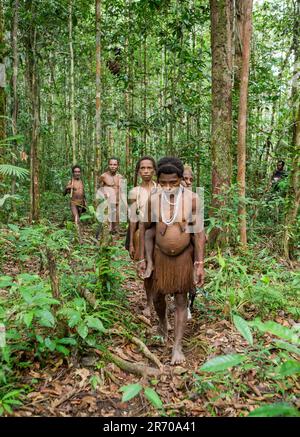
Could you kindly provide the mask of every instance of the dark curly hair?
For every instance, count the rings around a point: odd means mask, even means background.
[[[137,184],[137,180],[138,174],[140,167],[141,162],[145,160],[150,160],[152,163],[156,174],[157,172],[157,167],[156,162],[153,157],[149,156],[142,156],[138,161],[136,165],[135,171],[134,182],[134,186],[138,185]]]
[[[75,169],[77,168],[80,169],[81,172],[82,170],[80,166],[81,165],[76,165],[78,164],[74,165],[73,165],[71,169],[73,175]]]
[[[162,173],[167,174],[171,174],[175,173],[178,177],[182,178],[183,177],[184,167],[182,161],[178,158],[170,156],[171,157],[165,157],[161,158],[158,162],[158,169],[157,176],[159,177]]]

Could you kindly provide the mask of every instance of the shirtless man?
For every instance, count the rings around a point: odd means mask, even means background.
[[[192,190],[193,179],[193,172],[191,167],[187,165],[185,165],[184,168],[182,185],[191,190]]]
[[[145,232],[145,255],[147,266],[146,270],[144,274],[144,279],[149,278],[152,272],[153,268],[153,258],[152,260],[154,244],[155,232],[154,226],[153,226]],[[192,170],[190,166],[185,165],[184,167],[183,178],[180,184],[192,191],[193,178],[193,174]],[[160,161],[163,163],[166,158],[162,158],[164,159]],[[182,164],[178,159],[174,164],[178,161]],[[189,318],[191,318],[190,315],[189,313]]]
[[[131,258],[135,261],[139,259],[139,221],[143,219],[144,207],[151,193],[156,188],[156,184],[153,180],[153,177],[156,172],[156,164],[154,159],[149,156],[144,156],[137,162],[135,174],[134,188],[130,191],[128,200],[130,215],[129,220],[130,218],[129,228],[125,246],[129,252]],[[145,310],[143,312],[146,317],[150,317],[151,313],[152,299],[151,293],[146,284],[145,289],[146,289],[147,303]],[[141,185],[137,186],[137,177],[140,176],[142,180]]]
[[[197,220],[197,196],[181,185],[183,174],[183,165],[177,158],[162,158],[158,164],[158,183],[162,189],[151,195],[147,203],[147,222],[140,223],[140,250],[139,273],[142,277],[147,267],[144,257],[145,243],[145,230],[155,224],[154,269],[148,280],[151,284],[154,300],[154,305],[159,318],[159,330],[164,339],[167,339],[167,315],[166,294],[175,294],[175,340],[172,353],[171,364],[180,364],[186,360],[182,351],[182,342],[187,316],[187,297],[188,293],[194,285],[202,286],[204,282],[204,253],[205,237],[203,227],[197,226],[192,231],[189,227],[191,221]],[[194,239],[194,244],[192,244],[192,235]]]
[[[71,198],[70,204],[71,210],[77,229],[78,229],[79,239],[81,241],[80,216],[84,212],[86,211],[86,205],[87,207],[86,201],[84,187],[83,183],[81,179],[81,167],[75,164],[72,168],[72,178],[67,185],[64,191],[63,195],[70,194],[70,200]]]
[[[119,163],[118,158],[113,157],[108,160],[108,170],[102,174],[99,178],[99,186],[102,190],[106,199],[108,199],[109,208],[110,212],[110,233],[115,233],[119,232],[119,212],[120,192],[121,184],[124,179],[122,175],[118,173]]]

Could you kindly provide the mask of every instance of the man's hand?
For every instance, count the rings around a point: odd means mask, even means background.
[[[144,279],[144,275],[146,270],[146,261],[144,260],[139,262],[138,261],[137,268],[138,276],[142,279]]]
[[[203,264],[199,264],[194,266],[194,285],[199,285],[197,286],[202,287],[204,284],[205,273]]]
[[[134,245],[132,244],[130,244],[129,249],[129,254],[132,260],[133,258],[134,260],[135,250]]]
[[[66,186],[66,190],[71,190],[72,186],[72,183],[70,183]]]

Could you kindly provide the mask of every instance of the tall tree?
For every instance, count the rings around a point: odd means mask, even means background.
[[[95,7],[96,15],[95,19],[96,25],[96,124],[95,145],[95,149],[94,154],[95,158],[94,167],[94,188],[96,192],[97,186],[97,178],[98,172],[101,166],[101,133],[102,129],[101,110],[101,0],[96,0]]]
[[[12,130],[13,136],[17,136],[17,129],[18,107],[18,96],[17,92],[18,70],[18,30],[19,8],[19,0],[15,0],[14,3],[13,16],[13,20],[11,36],[11,40],[13,59],[12,87],[13,96],[12,97]],[[12,183],[12,194],[16,193],[15,192],[16,179],[14,176]],[[14,143],[17,145],[17,142]],[[15,159],[12,160],[15,162]]]
[[[292,94],[291,99],[293,119],[293,126],[291,147],[292,167],[290,177],[289,193],[285,221],[285,229],[283,241],[283,246],[284,254],[287,259],[293,258],[294,253],[294,244],[295,226],[300,205],[300,105],[299,101],[300,89],[300,0],[296,0],[295,4],[294,17],[293,45],[294,59],[294,68],[292,86]]]
[[[247,244],[246,215],[245,196],[246,192],[245,187],[246,165],[246,142],[247,120],[247,112],[248,90],[249,75],[250,53],[250,46],[252,26],[252,10],[253,0],[243,0],[243,4],[245,12],[243,15],[242,38],[242,60],[240,80],[239,106],[238,121],[238,131],[237,154],[237,164],[238,170],[237,177],[237,181],[239,188],[239,205],[238,210],[240,230],[240,239],[241,245],[245,248]]]
[[[26,37],[26,58],[28,89],[31,112],[31,134],[30,157],[30,169],[31,173],[30,192],[30,222],[39,220],[40,195],[39,184],[39,131],[40,127],[39,106],[40,102],[39,97],[38,68],[37,63],[37,35],[36,16],[34,12],[37,5],[34,1],[29,0],[26,5],[28,17],[29,17],[29,28]]]
[[[212,117],[211,140],[212,162],[212,214],[214,215],[219,207],[226,204],[226,199],[224,193],[231,183],[231,155],[230,151],[232,138],[232,33],[233,15],[232,0],[210,0],[211,12],[211,33],[212,55]],[[213,245],[218,238],[220,233],[216,228],[210,233],[210,241]],[[217,197],[222,193],[223,195],[223,200]]]
[[[5,133],[6,125],[5,121],[6,107],[5,85],[6,79],[5,56],[5,52],[4,19],[3,2],[4,1],[0,0],[0,141],[5,138]]]
[[[72,157],[73,165],[76,164],[76,136],[75,113],[75,108],[74,97],[75,93],[74,78],[74,61],[73,38],[73,0],[69,0],[69,40],[70,62],[70,113],[71,119],[70,121],[71,135]]]

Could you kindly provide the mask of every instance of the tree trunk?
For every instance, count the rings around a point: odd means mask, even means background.
[[[227,204],[226,189],[230,186],[231,178],[231,155],[230,150],[232,138],[232,19],[233,15],[232,0],[210,0],[211,10],[211,30],[212,52],[212,131],[211,135],[212,163],[212,215],[215,215],[218,209]],[[214,245],[219,238],[220,230],[215,228],[210,234],[210,242]],[[222,201],[216,197],[222,193],[223,197]]]
[[[69,0],[69,39],[70,61],[70,114],[71,118],[70,123],[71,137],[72,155],[72,159],[73,165],[76,164],[76,136],[75,113],[75,109],[74,96],[75,92],[74,81],[74,62],[73,39],[73,0]]]
[[[39,102],[38,81],[37,58],[36,52],[37,40],[37,31],[35,25],[35,17],[33,11],[33,5],[31,0],[27,4],[27,8],[30,18],[30,24],[26,42],[27,56],[27,73],[29,96],[32,121],[31,132],[30,163],[31,176],[30,191],[30,222],[39,220],[39,199],[40,195],[39,190],[39,129],[40,125],[39,114]]]
[[[144,153],[147,154],[147,37],[145,34],[143,44],[143,125],[144,125],[143,129],[143,133]]]
[[[18,72],[18,42],[17,42],[19,13],[19,0],[15,0],[14,4],[13,17],[13,23],[11,36],[11,40],[13,60],[12,86],[13,95],[12,102],[12,132],[13,136],[17,136],[18,104],[17,84]],[[15,193],[16,179],[14,176],[11,189],[13,195]],[[17,141],[14,142],[17,149]],[[15,163],[15,159],[13,159],[13,164]]]
[[[246,155],[246,142],[247,120],[247,111],[248,89],[249,76],[250,54],[250,46],[252,26],[252,8],[253,0],[244,0],[243,4],[245,9],[244,20],[242,28],[242,64],[241,68],[239,102],[238,125],[237,161],[238,172],[237,175],[237,181],[239,189],[239,205],[238,210],[239,222],[240,242],[243,248],[246,248],[247,242],[246,217],[245,195]]]
[[[294,59],[294,70],[292,86],[292,99],[293,121],[292,144],[291,154],[293,159],[292,164],[292,168],[290,176],[290,183],[287,210],[285,218],[285,230],[283,240],[283,249],[286,259],[292,259],[294,254],[294,247],[293,247],[295,231],[295,226],[300,205],[300,114],[299,95],[300,87],[299,83],[300,71],[300,0],[297,0],[295,7],[295,14],[293,43]]]
[[[102,130],[101,113],[101,0],[96,0],[96,58],[96,122],[95,143],[94,160],[95,158],[94,167],[94,189],[96,193],[97,187],[97,183],[98,173],[100,169],[101,165],[101,134]]]
[[[6,125],[5,121],[6,109],[6,95],[5,91],[6,79],[5,56],[5,52],[4,17],[3,2],[4,1],[0,0],[0,142],[4,140],[6,135]],[[0,145],[0,152],[2,148],[2,145]],[[3,156],[3,153],[0,154]]]

